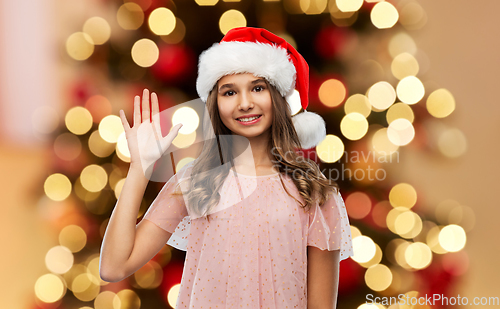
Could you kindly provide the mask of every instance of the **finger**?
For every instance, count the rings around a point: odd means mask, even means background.
[[[166,137],[162,138],[161,143],[161,144],[164,152],[170,146],[172,142],[178,134],[179,131],[182,126],[183,126],[182,123],[180,123],[173,127]]]
[[[137,94],[134,99],[134,122],[133,126],[137,126],[141,124],[141,120],[140,103],[140,98]]]
[[[130,126],[126,118],[125,114],[123,110],[120,110],[120,118],[122,122],[122,124],[125,130],[131,129],[130,128]]]
[[[159,113],[159,104],[157,94],[153,92],[151,95],[152,105],[151,103],[152,112],[153,113],[151,113],[153,117]]]
[[[143,92],[142,105],[142,121],[144,122],[149,121],[150,117],[149,95],[149,91],[146,89],[145,88]]]

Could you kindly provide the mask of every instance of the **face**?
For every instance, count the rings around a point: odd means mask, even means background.
[[[225,75],[217,82],[217,100],[219,112],[222,122],[235,134],[243,136],[251,139],[259,137],[265,138],[269,133],[273,117],[271,94],[263,78],[257,77],[249,73]],[[255,116],[259,117],[254,120]]]

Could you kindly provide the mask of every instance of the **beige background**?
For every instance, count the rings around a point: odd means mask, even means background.
[[[447,161],[425,153],[404,151],[398,169],[397,180],[412,183],[423,193],[418,198],[431,208],[444,199],[451,198],[474,209],[476,216],[476,226],[468,235],[467,249],[471,261],[469,273],[463,278],[458,291],[461,296],[480,297],[500,296],[499,287],[500,268],[497,261],[500,253],[499,226],[500,209],[496,196],[500,166],[497,159],[500,148],[498,141],[500,128],[499,82],[500,62],[500,24],[497,20],[500,2],[493,0],[472,1],[458,0],[420,0],[429,20],[424,28],[410,33],[415,38],[418,48],[425,52],[429,60],[430,68],[425,76],[441,87],[449,89],[457,100],[457,110],[443,123],[460,128],[468,138],[468,153],[459,159]],[[32,300],[34,281],[45,272],[44,255],[51,246],[56,245],[55,232],[41,221],[37,206],[29,194],[36,196],[35,185],[49,173],[43,143],[33,138],[25,126],[29,125],[30,109],[37,104],[56,104],[58,98],[51,95],[59,91],[58,77],[50,64],[57,60],[49,51],[61,52],[51,44],[57,29],[67,25],[61,7],[68,7],[60,1],[45,1],[37,7],[36,1],[22,0],[11,1],[1,0],[0,5],[0,70],[0,184],[2,223],[0,227],[0,279],[0,308],[25,309]],[[37,49],[42,51],[27,63],[15,55],[20,51]],[[14,44],[9,41],[15,31],[21,35],[28,35],[40,38],[35,40],[19,40]],[[4,18],[9,14],[20,14],[23,18]]]

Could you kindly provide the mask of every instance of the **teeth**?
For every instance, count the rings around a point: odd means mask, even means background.
[[[244,118],[239,118],[240,121],[245,122],[253,120],[258,118],[261,116],[254,116],[256,117]]]

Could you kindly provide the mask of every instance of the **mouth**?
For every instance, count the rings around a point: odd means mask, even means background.
[[[262,115],[258,115],[249,117],[248,116],[237,118],[236,119],[239,123],[244,124],[252,124],[257,122],[261,119]]]

